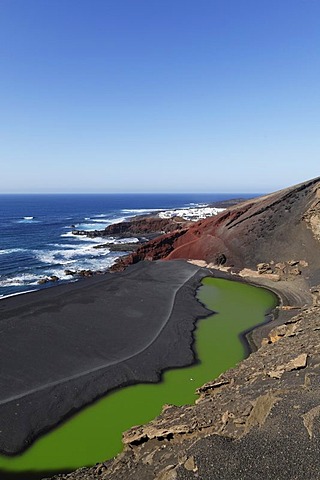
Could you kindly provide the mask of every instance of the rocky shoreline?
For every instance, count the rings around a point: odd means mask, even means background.
[[[109,225],[104,230],[79,230],[73,224],[71,233],[75,236],[86,237],[90,239],[107,239],[107,241],[92,247],[96,249],[107,249],[111,252],[118,252],[122,254],[116,260],[114,265],[107,270],[111,272],[123,271],[128,265],[136,263],[144,259],[154,260],[162,258],[173,249],[173,241],[186,232],[198,220],[213,217],[231,206],[241,203],[244,199],[236,198],[223,201],[215,202],[214,204],[201,207],[197,206],[173,210],[168,210],[135,216],[125,221]],[[63,273],[71,278],[79,279],[107,273],[102,270],[79,269],[75,270],[67,269]],[[38,282],[39,285],[59,283],[60,278],[54,275],[41,278]],[[162,237],[168,234],[168,241],[161,240],[162,244],[158,246],[157,239]]]
[[[76,229],[73,224],[71,233],[75,236],[84,237],[91,239],[101,239],[101,243],[92,248],[99,249],[107,249],[111,252],[118,252],[126,257],[132,253],[135,260],[129,263],[136,263],[145,257],[144,249],[143,247],[151,241],[166,234],[173,233],[176,238],[187,231],[189,227],[201,218],[207,218],[220,212],[229,206],[238,204],[242,199],[231,199],[222,202],[218,202],[214,205],[203,207],[190,207],[183,209],[167,211],[160,211],[157,213],[150,213],[133,217],[128,220],[109,225],[104,230],[84,230]],[[77,279],[104,274],[104,270],[76,269],[78,270],[66,269],[63,274]],[[127,261],[121,262],[122,255],[120,255],[113,266],[108,270],[113,272],[122,271],[127,267]],[[39,285],[58,283],[60,279],[57,275],[52,275],[41,278],[38,282]],[[157,256],[153,254],[152,259],[162,258],[164,252],[160,251]]]

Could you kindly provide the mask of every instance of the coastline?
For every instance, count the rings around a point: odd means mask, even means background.
[[[0,270],[0,300],[14,294],[27,293],[78,280],[84,277],[105,273],[118,259],[136,249],[165,231],[169,231],[167,227],[172,223],[171,229],[192,224],[198,219],[217,213],[222,209],[237,203],[242,199],[219,200],[204,204],[193,203],[186,207],[176,206],[168,208],[164,204],[162,208],[148,208],[126,209],[110,210],[98,202],[95,209],[91,207],[86,210],[86,204],[79,203],[84,209],[82,218],[72,210],[68,211],[69,216],[65,218],[59,197],[57,210],[62,220],[56,223],[53,204],[46,197],[44,201],[45,207],[50,214],[48,219],[40,207],[33,212],[35,216],[28,220],[18,218],[23,213],[18,211],[15,217],[3,217],[2,228],[9,229],[9,236],[0,249],[0,255],[3,260]],[[128,235],[124,234],[124,226],[130,224],[143,227],[140,232],[128,231]],[[180,223],[174,223],[177,213],[181,212]],[[27,244],[23,239],[26,234],[29,238]],[[152,218],[157,220],[158,226],[152,223]],[[151,197],[151,206],[155,204],[155,199]],[[121,207],[126,205],[127,200],[123,200]],[[109,236],[105,231],[108,227],[110,231]],[[105,214],[96,213],[105,210]],[[75,236],[72,231],[80,233]],[[163,219],[159,214],[165,214]]]
[[[184,215],[196,209],[201,217],[205,215],[203,208],[204,204],[209,205],[212,213],[217,213],[213,205],[221,203],[220,197],[228,199],[228,195],[189,195],[137,195],[120,197],[117,195],[69,196],[64,203],[64,196],[45,196],[36,199],[31,196],[20,198],[14,203],[15,197],[6,197],[3,202],[3,210],[0,216],[0,226],[6,233],[1,244],[0,253],[1,262],[0,273],[0,299],[14,293],[32,291],[66,283],[98,271],[105,272],[114,262],[116,257],[120,257],[125,253],[123,244],[132,242],[139,243],[137,238],[132,234],[127,237],[123,235],[111,235],[100,239],[73,235],[71,231],[76,230],[86,232],[103,231],[106,227],[141,218],[150,218],[161,212],[168,212],[169,219],[162,219],[168,222],[177,209],[182,209]],[[143,244],[150,238],[146,229],[141,232],[140,239]],[[96,244],[110,243],[110,248],[97,249]],[[28,220],[24,218],[26,212],[32,214],[34,218]],[[226,200],[226,206],[234,202],[231,200]],[[134,246],[128,244],[128,253]],[[197,220],[197,215],[191,219]],[[156,235],[162,234],[162,229]]]

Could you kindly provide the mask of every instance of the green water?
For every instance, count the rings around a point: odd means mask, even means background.
[[[121,449],[121,433],[132,426],[148,422],[159,414],[164,403],[179,405],[193,403],[196,398],[194,394],[197,387],[214,378],[243,359],[245,352],[244,347],[239,338],[239,333],[251,328],[264,320],[264,314],[276,305],[276,297],[267,290],[223,279],[205,278],[198,292],[198,299],[210,309],[219,313],[199,321],[195,335],[195,346],[197,355],[201,362],[194,366],[181,369],[169,370],[163,374],[163,381],[158,384],[142,384],[124,388],[107,396],[83,410],[58,428],[40,439],[22,455],[15,457],[0,456],[0,468],[11,472],[42,471],[64,471],[86,465],[91,465],[116,455]]]

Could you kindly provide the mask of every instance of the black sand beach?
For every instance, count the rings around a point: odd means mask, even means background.
[[[15,454],[25,449],[40,434],[48,430],[79,409],[117,387],[140,382],[156,382],[163,369],[190,364],[194,359],[191,345],[195,319],[205,316],[209,313],[194,297],[201,278],[209,273],[205,270],[180,260],[171,262],[143,262],[117,274],[109,274],[24,295],[4,299],[0,303],[0,324],[2,340],[0,348],[1,366],[0,410],[0,451],[6,454]]]

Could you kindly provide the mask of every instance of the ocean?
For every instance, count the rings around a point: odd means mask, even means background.
[[[102,230],[107,226],[135,216],[165,210],[201,206],[232,198],[248,198],[254,195],[232,194],[46,194],[24,194],[0,195],[0,299],[9,295],[14,295],[42,288],[47,288],[60,283],[75,281],[74,277],[65,274],[65,269],[78,270],[107,270],[119,256],[126,253],[111,252],[107,249],[99,249],[93,248],[99,243],[120,241],[110,238],[101,239],[76,236],[71,233],[74,228],[82,230]],[[51,276],[59,277],[59,281],[39,285],[38,281]]]

